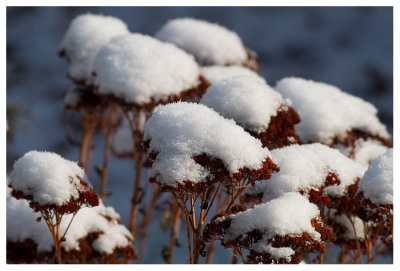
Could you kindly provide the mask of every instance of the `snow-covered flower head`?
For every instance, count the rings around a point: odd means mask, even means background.
[[[93,61],[96,54],[100,49],[104,45],[113,37],[120,35],[130,33],[125,23],[121,20],[115,17],[89,14],[84,14],[76,17],[70,24],[68,29],[65,34],[61,44],[61,48],[60,55],[64,56],[68,59],[69,63],[68,75],[75,81],[79,83],[90,84],[92,81],[92,71]]]
[[[48,152],[30,151],[16,161],[10,174],[9,185],[12,189],[12,195],[18,198],[24,198],[30,201],[31,205],[35,210],[39,210],[43,208],[57,209],[60,213],[73,213],[82,206],[96,206],[99,202],[96,194],[85,180],[85,174],[83,169],[74,162],[65,159],[56,153]]]
[[[270,157],[270,153],[267,148],[263,148],[260,141],[249,134],[241,127],[236,125],[234,121],[226,119],[211,109],[201,104],[179,102],[159,107],[145,125],[144,140],[149,142],[150,150],[155,156],[149,176],[165,187],[176,187],[183,185],[196,187],[204,185],[208,182],[213,182],[223,176],[237,178],[249,175],[259,179],[265,176],[267,180],[273,172],[278,169]]]

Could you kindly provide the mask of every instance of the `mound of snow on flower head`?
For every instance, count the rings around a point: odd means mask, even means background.
[[[193,156],[204,154],[222,160],[229,173],[234,174],[241,168],[260,169],[263,162],[270,154],[268,148],[262,148],[261,142],[246,132],[233,121],[224,118],[213,110],[201,104],[187,103],[180,102],[158,107],[146,124],[144,134],[144,141],[150,141],[150,150],[158,154],[150,172],[150,176],[156,177],[169,186],[174,186],[178,183],[187,180],[194,182],[198,182],[205,179],[209,173],[206,169],[193,160]]]
[[[335,136],[346,138],[346,132],[353,129],[360,130],[367,133],[379,135],[384,138],[390,137],[385,126],[379,120],[377,116],[377,109],[371,104],[359,98],[346,93],[334,86],[327,84],[310,80],[306,80],[301,78],[290,77],[279,80],[274,88],[283,95],[283,97],[291,100],[294,107],[301,117],[301,123],[295,128],[304,142],[320,142],[329,145]]]
[[[193,55],[202,65],[229,65],[240,64],[246,60],[247,56],[247,52],[243,45],[241,40],[237,34],[217,24],[201,20],[190,18],[179,18],[171,20],[164,25],[155,35],[157,38],[166,42],[172,43]]]
[[[288,192],[303,190],[306,191],[323,186],[326,178],[329,173],[335,173],[341,182],[340,185],[332,185],[325,188],[325,191],[330,195],[335,197],[343,195],[347,187],[363,176],[366,168],[345,156],[338,151],[320,143],[303,145],[292,145],[277,149],[271,151],[274,160],[280,168],[280,172],[272,175],[271,179],[265,182],[257,183],[254,188],[249,188],[247,193],[263,193],[263,202],[280,196]]]
[[[369,199],[376,204],[393,204],[393,149],[390,149],[372,162],[361,181],[360,182],[360,188],[359,190],[363,192],[365,197]]]
[[[125,23],[119,19],[114,17],[108,16],[88,14],[84,14],[76,17],[70,24],[68,29],[65,34],[61,45],[61,49],[66,55],[70,63],[68,72],[71,77],[77,80],[82,80],[90,83],[91,79],[93,62],[95,56],[99,49],[104,45],[112,38],[116,36],[129,33],[129,31]]]
[[[30,151],[16,161],[10,174],[9,183],[13,190],[21,192],[26,196],[31,195],[33,200],[41,205],[52,204],[61,205],[67,202],[71,199],[78,199],[81,185],[80,180],[84,178],[85,174],[83,169],[78,166],[76,162],[66,160],[56,153],[48,152]]]
[[[227,118],[231,118],[244,128],[254,132],[262,132],[267,130],[271,117],[276,116],[279,108],[287,104],[280,94],[273,89],[264,82],[251,76],[235,76],[218,82],[212,85],[207,91],[200,102],[204,104],[218,112],[223,116]]]
[[[210,66],[206,67],[203,67],[201,70],[202,75],[212,84],[219,82],[217,81],[222,81],[222,80],[241,75],[246,76],[250,76],[260,80],[266,83],[266,80],[253,71],[245,67],[241,66]]]
[[[200,73],[199,68],[193,57],[175,46],[141,34],[129,34],[121,36],[115,37],[99,51],[94,61],[94,71],[96,75],[95,84],[98,88],[98,92],[104,94],[112,94],[117,97],[122,98],[125,102],[140,105],[154,101],[160,101],[171,95],[178,95],[180,92],[191,89],[199,84],[198,78]]]

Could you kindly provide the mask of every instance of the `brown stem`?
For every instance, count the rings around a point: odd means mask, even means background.
[[[101,184],[100,197],[104,203],[107,195],[107,182],[108,170],[110,153],[113,134],[117,126],[117,106],[113,105],[110,110],[108,121],[108,128],[106,132],[105,138],[105,142],[103,154],[103,164],[100,173]]]
[[[88,149],[90,148],[90,144],[89,144],[92,137],[94,131],[97,125],[97,119],[88,112],[87,111],[83,111],[83,134],[81,142],[79,160],[79,165],[82,167],[86,170],[87,170],[86,166],[86,162],[88,158]]]
[[[239,189],[237,193],[233,196],[232,197],[230,202],[226,209],[226,211],[230,209],[229,208],[233,205],[235,201],[242,193],[247,187],[249,183],[248,181],[245,185],[240,188]],[[232,196],[233,194],[233,189],[232,191]]]
[[[325,262],[325,253],[324,252],[320,252],[319,257],[319,264],[324,264]]]
[[[206,256],[206,262],[207,264],[211,264],[212,263],[215,251],[215,240],[214,240],[209,244]]]
[[[204,219],[206,219],[213,205],[215,200],[220,188],[221,184],[222,183],[218,183],[218,185],[214,194],[210,203],[206,212],[204,216]]]
[[[171,232],[170,234],[169,251],[166,259],[166,263],[168,264],[172,264],[172,261],[176,245],[176,242],[180,227],[181,221],[181,217],[182,213],[180,208],[176,201],[173,201],[172,209],[173,215]]]
[[[347,249],[345,244],[342,244],[341,253],[341,264],[346,264],[347,262]]]
[[[138,264],[139,262],[140,264],[143,259],[148,234],[148,230],[151,220],[153,211],[154,211],[157,205],[157,201],[161,192],[159,188],[156,184],[152,184],[152,196],[151,200],[147,209],[144,213],[142,217],[142,220],[138,227],[139,248],[138,259]]]
[[[238,249],[235,245],[233,248],[232,258],[231,259],[231,264],[237,264],[238,262],[238,253],[239,255]]]
[[[190,238],[191,233],[190,228],[191,230],[190,225],[189,216],[187,210],[183,210],[184,215],[186,224],[187,235],[188,249],[189,264],[192,264],[193,262],[192,257],[191,240],[191,236]]]
[[[357,234],[354,223],[353,219],[349,216],[346,217],[349,219],[349,220],[351,224],[353,231],[354,235],[357,248],[358,253],[360,260],[361,265],[363,262],[363,254],[361,248],[360,242],[357,236]]]
[[[130,220],[129,227],[132,234],[136,233],[135,232],[136,223],[138,210],[139,200],[141,193],[140,189],[141,179],[141,173],[143,162],[143,151],[138,150],[135,156],[134,162],[135,164],[135,176],[133,190],[133,194],[131,203]],[[132,133],[133,138],[134,146],[137,146],[141,144],[141,140],[140,119],[141,113],[139,110],[135,116],[134,125]]]
[[[202,228],[204,221],[204,211],[203,207],[205,203],[206,192],[202,192],[201,196],[200,209],[198,223],[196,230],[194,233],[195,239],[194,259],[194,263],[197,264],[199,263],[199,259],[200,257],[201,251],[203,248],[203,243],[201,239]]]

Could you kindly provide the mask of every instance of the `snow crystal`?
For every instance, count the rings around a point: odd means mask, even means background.
[[[304,232],[309,233],[314,239],[319,240],[321,235],[315,230],[311,224],[311,220],[319,216],[320,212],[317,206],[309,202],[307,198],[296,192],[291,192],[285,194],[280,197],[263,204],[258,205],[252,209],[247,210],[230,216],[231,220],[230,226],[226,232],[225,240],[234,240],[242,235],[257,229],[263,231],[263,237],[265,241],[275,236],[283,236],[287,235],[291,236],[296,235],[300,235]]]
[[[211,109],[201,104],[187,103],[180,102],[158,107],[145,126],[144,140],[150,140],[150,149],[158,154],[150,172],[151,177],[157,177],[160,181],[169,186],[175,186],[180,182],[186,180],[197,182],[204,180],[210,174],[207,170],[193,160],[193,156],[205,154],[222,160],[230,174],[235,174],[240,168],[260,169],[263,162],[270,153],[267,148],[262,148],[261,142],[244,131],[242,127],[235,124],[233,120],[227,120]]]
[[[286,105],[281,95],[261,80],[248,76],[236,76],[218,82],[212,85],[207,91],[200,102],[220,113],[223,117],[231,118],[244,128],[251,131],[259,133],[264,132],[268,127],[271,117],[276,116],[279,108]]]
[[[334,185],[326,187],[325,190],[329,195],[336,197],[342,195],[346,191],[346,187],[353,183],[365,173],[365,167],[348,158],[335,149],[318,143],[303,145],[292,145],[270,151],[274,160],[280,168],[279,172],[272,175],[271,179],[265,182],[260,182],[256,184],[255,188],[249,188],[246,193],[263,193],[263,202],[280,196],[288,192],[303,190],[308,191],[313,188],[319,188],[324,184],[326,177],[329,173],[335,173],[341,182],[340,185]]]
[[[161,40],[172,43],[193,55],[202,65],[239,65],[247,59],[247,52],[243,45],[241,40],[237,34],[220,25],[196,19],[188,18],[181,18],[171,20],[158,31],[155,36]]]
[[[379,204],[393,204],[393,149],[390,149],[372,162],[361,181],[360,182],[360,191],[364,192],[364,197],[370,199],[372,203]]]
[[[212,84],[216,83],[219,81],[232,77],[242,75],[250,76],[260,80],[266,83],[266,80],[253,71],[249,69],[242,66],[211,66],[207,67],[202,67],[201,71],[204,77]]]
[[[119,216],[112,207],[105,207],[101,202],[100,205],[92,208],[82,208],[75,217],[66,235],[66,241],[62,242],[62,245],[66,251],[75,250],[79,250],[79,239],[85,238],[89,233],[100,232],[100,235],[93,241],[93,248],[100,253],[111,254],[116,247],[125,247],[131,244],[132,237],[130,233],[123,225],[117,224],[117,220],[119,220]],[[50,233],[44,220],[37,222],[36,219],[41,215],[33,211],[26,200],[18,200],[8,195],[7,200],[7,240],[13,242],[22,242],[28,239],[32,240],[37,244],[39,252],[51,251],[54,244]],[[64,216],[61,225],[61,233],[64,233],[73,215],[69,214]],[[107,220],[105,216],[108,216],[112,221]]]
[[[112,94],[130,103],[141,104],[148,103],[153,99],[156,101],[162,100],[171,95],[176,95],[185,90],[189,90],[199,84],[199,68],[193,57],[182,50],[168,43],[164,43],[149,36],[138,34],[127,34],[113,39],[99,51],[94,61],[94,70],[96,75],[95,82],[99,92],[105,94]]]
[[[82,80],[91,83],[91,77],[93,61],[96,54],[102,46],[106,44],[111,38],[120,35],[130,33],[125,23],[119,19],[109,16],[86,14],[77,17],[73,20],[64,36],[61,46],[61,50],[64,50],[67,57],[70,62],[68,72],[71,77],[77,80]]]
[[[371,104],[359,98],[346,93],[334,86],[319,82],[315,82],[311,80],[307,80],[300,78],[291,77],[280,80],[276,85],[276,90],[281,93],[284,97],[289,99],[293,102],[293,106],[299,114],[301,118],[301,123],[295,127],[304,142],[320,142],[326,144],[331,144],[331,140],[336,136],[345,138],[347,132],[353,129],[357,129],[367,133],[376,134],[385,138],[389,137],[386,127],[381,123],[377,117],[377,109]]]
[[[80,179],[83,179],[85,174],[83,169],[78,166],[77,163],[65,159],[56,153],[48,152],[30,151],[20,158],[14,163],[13,170],[10,174],[10,179],[9,183],[13,190],[23,192],[24,195],[32,195],[34,201],[42,205],[51,204],[61,205],[69,201],[71,198],[76,199],[79,197]]]

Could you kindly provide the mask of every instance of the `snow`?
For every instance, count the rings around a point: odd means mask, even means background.
[[[16,161],[10,174],[9,185],[16,191],[20,191],[26,196],[31,195],[34,201],[42,205],[53,204],[62,205],[72,199],[78,199],[81,186],[80,182],[85,176],[84,170],[77,165],[77,163],[65,159],[56,153],[48,152],[30,151]]]
[[[366,167],[368,167],[372,160],[376,159],[384,153],[390,148],[384,145],[379,141],[371,139],[365,139],[361,138],[355,141],[354,146],[347,147],[340,144],[334,147],[340,150],[343,154],[347,156]]]
[[[185,180],[196,182],[202,181],[210,174],[206,169],[193,160],[193,156],[204,154],[221,159],[230,174],[235,174],[240,168],[260,169],[264,160],[271,154],[267,148],[262,148],[261,142],[246,132],[232,120],[225,119],[216,112],[206,106],[199,104],[179,102],[158,107],[145,126],[144,141],[150,140],[150,151],[158,153],[157,157],[150,171],[150,177],[156,177],[160,182],[173,187]]]
[[[201,70],[202,75],[212,84],[216,83],[219,81],[232,77],[242,75],[251,76],[262,81],[266,83],[266,80],[255,72],[245,67],[241,66],[211,66],[207,67],[203,67]]]
[[[94,241],[92,245],[94,249],[100,253],[111,254],[115,248],[122,248],[131,245],[132,236],[128,230],[122,225],[118,224],[119,216],[112,207],[105,207],[101,202],[100,205],[92,208],[84,208],[79,211],[75,217],[66,235],[66,241],[61,243],[66,251],[75,250],[79,250],[79,239],[85,238],[89,233],[102,232]],[[37,245],[38,252],[46,252],[53,250],[53,241],[48,228],[43,218],[40,222],[35,221],[41,214],[33,212],[26,200],[18,200],[8,195],[7,200],[7,240],[13,242],[22,242],[28,239],[33,240]],[[72,215],[64,215],[61,225],[61,233],[64,233],[71,219]],[[113,220],[108,221],[105,216]]]
[[[346,215],[342,214],[340,215],[333,216],[333,217],[336,223],[338,223],[345,228],[345,232],[340,236],[346,240],[364,240],[365,236],[364,225],[363,221],[358,217],[353,216],[349,219]]]
[[[220,113],[223,117],[233,119],[240,125],[246,129],[257,133],[261,133],[268,129],[271,117],[276,116],[279,108],[286,105],[286,103],[280,94],[264,82],[251,76],[236,76],[218,82],[212,85],[203,96],[200,102]]]
[[[155,35],[158,39],[172,43],[183,49],[194,56],[202,65],[239,65],[247,59],[247,53],[239,36],[233,32],[220,25],[201,20],[190,18],[179,18],[168,21]]]
[[[268,201],[289,192],[302,190],[306,192],[313,188],[318,189],[324,184],[326,178],[329,173],[335,173],[341,182],[340,185],[334,185],[326,187],[325,190],[330,196],[337,197],[343,195],[347,187],[355,182],[358,178],[362,177],[366,168],[345,156],[338,151],[320,143],[300,145],[292,145],[277,149],[271,151],[272,156],[281,170],[277,173],[273,174],[270,180],[263,182],[258,182],[254,188],[247,189],[246,193],[251,194],[263,193],[263,202]]]
[[[257,252],[262,253],[267,253],[271,255],[275,260],[285,259],[286,261],[290,262],[291,258],[291,256],[296,253],[295,252],[292,248],[288,247],[274,247],[270,244],[266,245],[264,240],[262,240],[257,243],[251,245],[250,249]]]
[[[150,102],[152,100],[159,101],[171,95],[177,95],[181,92],[193,88],[199,84],[199,68],[193,57],[182,50],[168,43],[164,43],[149,36],[138,34],[127,34],[113,39],[99,51],[94,61],[94,70],[96,74],[95,84],[98,88],[98,92],[104,94],[112,94],[123,99],[127,102],[139,105]]]
[[[309,202],[307,198],[296,192],[291,192],[285,194],[280,197],[259,205],[251,209],[229,216],[231,219],[231,223],[225,234],[225,240],[233,240],[245,234],[257,229],[263,231],[263,239],[267,240],[276,236],[283,236],[287,235],[292,236],[297,236],[305,232],[309,233],[314,239],[319,240],[321,235],[315,230],[311,224],[311,220],[319,216],[320,212],[317,206]]]
[[[68,29],[65,34],[61,44],[61,50],[64,50],[69,61],[69,67],[68,72],[71,77],[77,80],[82,80],[87,83],[91,83],[91,77],[93,61],[96,54],[102,46],[106,44],[111,38],[120,35],[129,33],[127,26],[123,21],[115,17],[89,14],[84,14],[78,16],[72,20]]]
[[[384,138],[390,138],[386,128],[379,120],[377,116],[377,109],[371,104],[359,98],[344,92],[337,87],[320,82],[293,77],[287,77],[277,82],[275,89],[282,94],[282,96],[291,100],[295,109],[299,114],[301,118],[301,123],[295,127],[302,140],[306,142],[320,142],[326,144],[331,144],[331,140],[336,136],[342,138],[346,138],[346,132],[355,129],[372,134],[378,135]]]
[[[361,181],[359,190],[364,193],[364,197],[371,200],[374,204],[393,204],[393,149],[390,149],[372,162]]]

